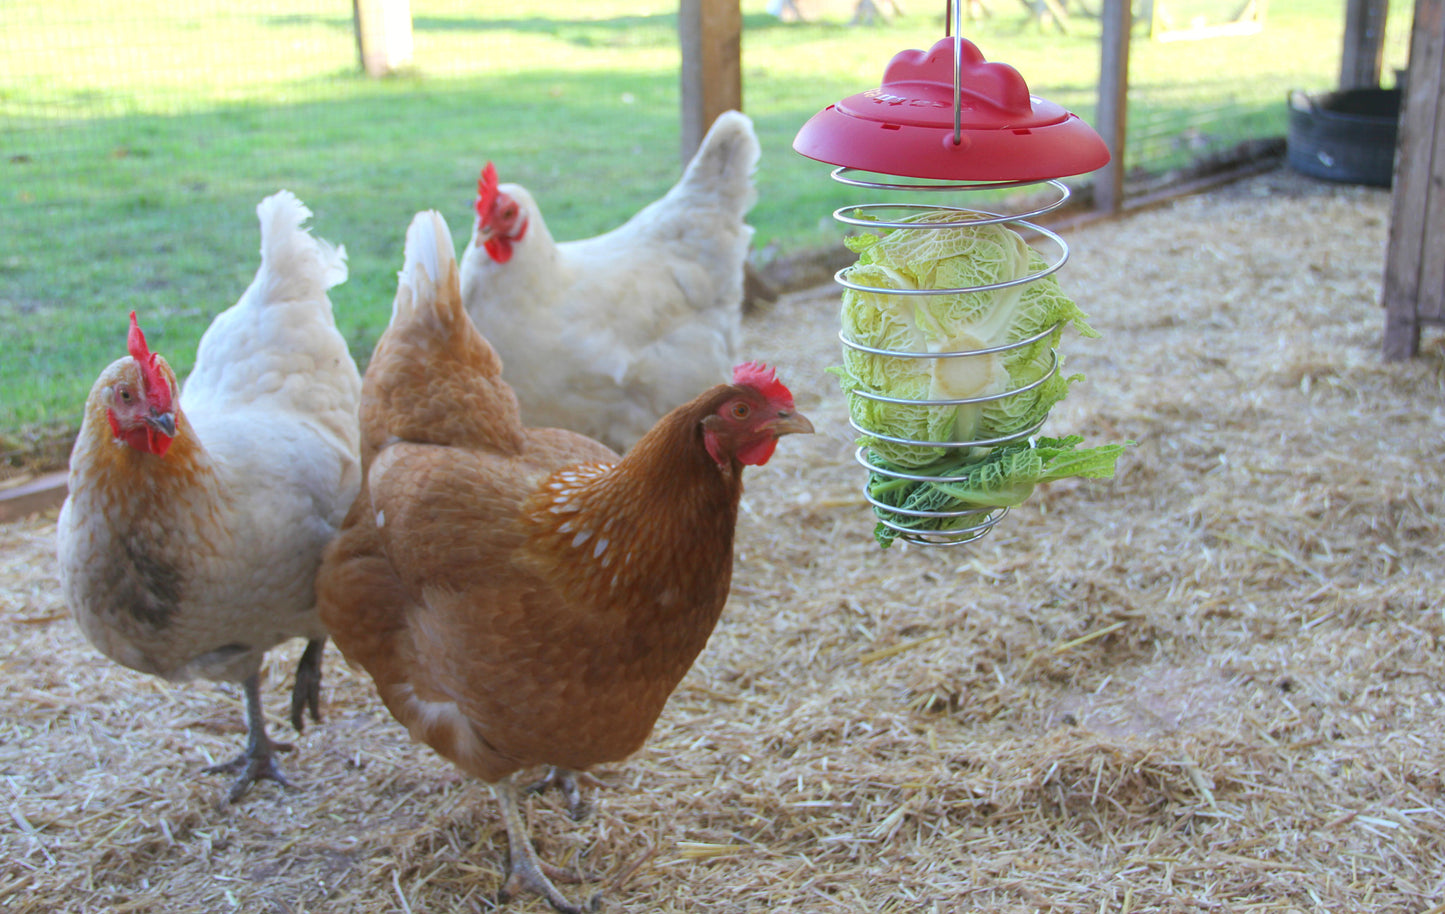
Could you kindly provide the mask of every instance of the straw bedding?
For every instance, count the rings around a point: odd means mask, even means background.
[[[1445,912],[1445,613],[1441,600],[1445,350],[1428,336],[1420,359],[1383,364],[1378,294],[1390,201],[1383,191],[1315,183],[1281,171],[1115,222],[1074,230],[1063,280],[1106,338],[1064,341],[1069,367],[1088,377],[1054,413],[1049,430],[1084,434],[1089,443],[1133,439],[1115,480],[1051,484],[982,540],[962,549],[876,548],[840,395],[823,369],[837,360],[835,290],[799,292],[749,320],[747,355],[776,361],[820,433],[784,442],[772,464],[749,473],[732,600],[712,641],[637,757],[598,771],[591,819],[572,824],[552,794],[530,800],[530,820],[543,857],[591,877],[569,894],[605,893],[607,909],[641,911]],[[240,693],[210,684],[170,685],[114,667],[83,644],[56,591],[52,516],[0,527],[0,908],[10,911],[491,911],[506,839],[486,786],[464,779],[385,716],[364,677],[329,652],[322,725],[310,727],[283,761],[301,790],[259,784],[236,808],[224,804],[227,779],[199,774],[202,765],[229,757],[243,736]],[[266,697],[278,735],[299,643],[272,653]],[[519,912],[545,909],[531,897],[511,904]]]

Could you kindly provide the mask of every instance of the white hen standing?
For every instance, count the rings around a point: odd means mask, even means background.
[[[717,118],[679,181],[662,197],[607,234],[558,244],[553,238],[532,195],[518,184],[498,184],[495,169],[489,162],[480,182],[473,233],[461,263],[461,285],[466,311],[503,359],[503,376],[516,392],[527,426],[568,428],[624,452],[672,409],[730,377],[739,343],[746,258],[753,231],[744,220],[756,197],[753,175],[761,152],[749,118],[733,110]]]
[[[314,581],[324,546],[332,539],[359,486],[359,373],[336,326],[326,290],[346,278],[345,251],[314,237],[302,227],[311,211],[284,190],[260,202],[261,265],[254,281],[236,304],[217,317],[200,340],[196,363],[178,399],[176,376],[160,355],[151,352],[132,313],[128,355],[107,366],[92,388],[70,462],[69,493],[58,521],[58,553],[64,595],[86,638],[104,655],[132,669],[178,681],[195,677],[243,683],[247,709],[248,747],[235,761],[212,768],[239,774],[228,796],[233,803],[259,777],[288,783],[275,764],[260,702],[260,666],[265,650],[296,636],[309,640],[297,669],[291,717],[299,731],[306,708],[317,719],[325,633],[315,609]]]

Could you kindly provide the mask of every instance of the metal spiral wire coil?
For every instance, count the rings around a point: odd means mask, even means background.
[[[874,203],[842,207],[832,214],[838,222],[873,229],[906,229],[922,231],[966,227],[992,223],[1010,225],[1050,240],[1057,248],[1057,255],[1041,269],[1010,281],[959,288],[925,289],[898,289],[863,285],[848,279],[848,266],[834,274],[835,281],[846,289],[882,295],[915,296],[954,295],[994,291],[1035,282],[1061,269],[1070,254],[1067,243],[1057,234],[1029,221],[1065,204],[1070,190],[1060,181],[1047,181],[1058,197],[1029,212],[1003,214],[962,206],[919,203]],[[968,544],[988,533],[1007,513],[1007,507],[964,506],[957,510],[935,511],[900,508],[878,500],[866,481],[862,491],[881,523],[895,531],[899,539],[922,545],[945,546]],[[1059,370],[1058,351],[1050,349],[1050,367],[1040,378],[1020,387],[993,394],[959,399],[909,399],[855,389],[848,394],[876,401],[923,408],[974,405],[1022,395],[1049,381]],[[880,349],[848,338],[844,331],[839,332],[840,343],[854,351],[885,357],[912,359],[964,359],[991,356],[1028,346],[1056,332],[1057,324],[1027,339],[985,349],[957,351],[927,352]],[[852,186],[889,191],[979,191],[1031,186],[1040,182],[947,183],[941,182],[898,183],[859,179],[857,170],[841,167],[832,172],[833,179]],[[902,438],[865,427],[850,415],[850,425],[863,436],[900,445],[948,449],[987,448],[1031,437],[1038,432],[1044,420],[998,437],[965,441],[931,441]],[[855,459],[871,473],[906,482],[955,483],[967,478],[959,475],[933,476],[882,466],[866,444],[855,451]],[[920,530],[908,523],[909,518],[947,521],[970,517],[975,522],[945,530]],[[912,214],[958,212],[958,220],[920,223],[901,219]],[[876,214],[900,213],[896,219],[879,219]]]

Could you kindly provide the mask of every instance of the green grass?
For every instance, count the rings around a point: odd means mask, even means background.
[[[415,210],[438,207],[464,242],[476,173],[486,160],[535,191],[558,238],[579,237],[608,229],[666,190],[679,172],[676,4],[667,0],[514,0],[504,5],[412,0],[417,65],[406,75],[374,81],[357,74],[349,8],[332,0],[276,0],[246,5],[206,0],[184,5],[142,0],[119,7],[94,0],[17,0],[0,6],[0,346],[0,436],[16,438],[37,427],[73,428],[93,377],[123,350],[126,312],[138,310],[152,343],[184,374],[203,328],[247,285],[256,267],[255,203],[281,186],[293,190],[316,211],[316,232],[348,248],[352,278],[332,292],[339,323],[363,363],[388,317],[405,227]],[[1137,31],[1132,61],[1131,164],[1159,169],[1250,135],[1284,133],[1286,90],[1328,88],[1337,70],[1343,10],[1337,0],[1276,0],[1257,36],[1171,44],[1150,43]],[[807,118],[830,102],[877,84],[884,64],[899,49],[929,46],[943,34],[937,16],[918,12],[885,26],[783,25],[764,14],[765,0],[745,0],[744,97],[764,145],[759,201],[751,216],[759,243],[786,252],[835,242],[842,232],[827,214],[860,195],[827,179],[827,167],[793,154],[791,139]],[[995,18],[965,30],[989,58],[1018,67],[1036,93],[1091,118],[1098,67],[1097,23],[1081,18],[1067,37],[1021,23],[1021,8],[994,1]],[[1393,0],[1388,65],[1403,65],[1410,6]]]

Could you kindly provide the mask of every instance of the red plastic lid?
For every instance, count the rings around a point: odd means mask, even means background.
[[[961,142],[955,142],[954,39],[947,36],[926,52],[910,48],[895,55],[885,70],[881,87],[851,96],[814,115],[797,134],[792,148],[811,159],[874,173],[926,179],[991,182],[1044,180],[1088,173],[1108,163],[1110,155],[1101,137],[1081,119],[1056,104],[1031,96],[1022,75],[1008,64],[986,62],[975,44],[961,37],[957,43],[962,61],[959,100]]]

